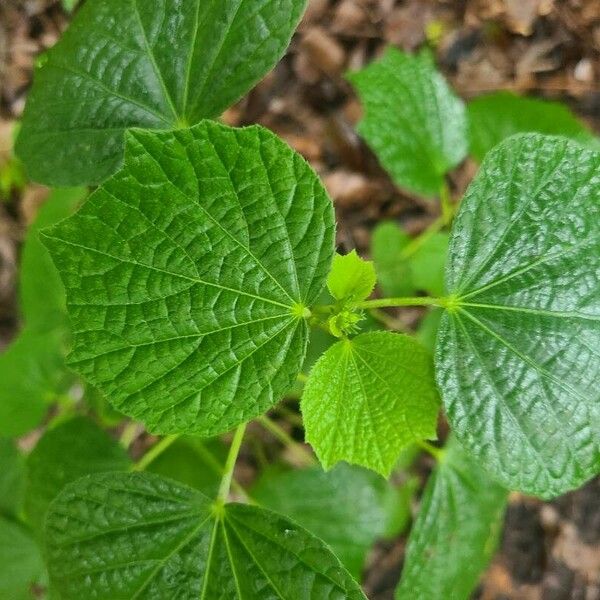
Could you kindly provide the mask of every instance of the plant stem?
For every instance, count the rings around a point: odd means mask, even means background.
[[[443,307],[447,305],[447,298],[434,298],[425,296],[423,297],[399,297],[378,299],[365,301],[358,304],[357,307],[363,309],[367,309],[391,307],[420,306],[438,306]]]
[[[138,435],[139,425],[136,421],[129,421],[124,427],[121,434],[119,441],[122,446],[126,449],[128,449]]]
[[[163,438],[146,452],[137,463],[133,464],[132,471],[143,471],[170,446],[180,437],[179,433],[178,434],[170,435]]]
[[[410,241],[403,249],[400,253],[401,259],[407,259],[411,256],[416,253],[419,248],[434,235],[444,228],[447,224],[445,215],[442,215],[434,220],[422,233]]]
[[[408,328],[399,320],[378,309],[370,309],[369,312],[372,317],[376,320],[383,324],[386,328],[399,331],[406,332],[408,331]]]
[[[421,440],[416,442],[418,446],[436,459],[436,461],[440,461],[443,454],[443,449],[438,448],[435,446],[424,440]]]
[[[283,429],[273,421],[264,415],[257,418],[257,421],[275,437],[293,452],[294,452],[301,461],[310,465],[314,465],[316,462],[313,456],[307,451],[297,442]]]
[[[246,428],[246,424],[242,424],[236,429],[225,464],[223,475],[220,485],[217,498],[218,503],[225,504],[229,495],[233,477],[233,473]]]

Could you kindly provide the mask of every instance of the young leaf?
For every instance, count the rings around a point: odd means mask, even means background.
[[[244,94],[273,67],[285,50],[304,10],[306,0],[191,0],[182,3],[168,0],[104,0],[84,3],[57,45],[43,57],[30,92],[16,151],[23,160],[32,179],[50,185],[98,184],[117,170],[123,155],[123,133],[127,128],[171,129],[215,117]]]
[[[327,286],[332,296],[337,300],[343,301],[351,303],[363,301],[370,296],[375,286],[377,278],[375,273],[375,269],[372,262],[361,259],[357,254],[355,249],[348,254],[343,256],[336,254],[333,260],[331,271],[327,279]]]
[[[83,478],[67,487],[51,506],[46,525],[47,553],[51,581],[65,600],[93,597],[99,600],[118,598],[151,598],[261,600],[265,598],[329,600],[333,598],[364,600],[362,592],[324,543],[287,519],[264,509],[237,504],[217,506],[200,492],[155,475],[145,474],[106,474]]]
[[[130,467],[130,461],[124,449],[106,433],[91,421],[82,417],[77,417],[61,424],[45,433],[27,459],[27,478],[25,496],[25,511],[28,519],[36,533],[41,531],[48,506],[66,484],[86,474],[126,470]]]
[[[30,535],[20,526],[0,516],[0,598],[8,600],[32,600],[37,597],[33,593],[32,588],[41,578],[44,572],[43,561],[37,545]]]
[[[446,410],[458,438],[506,487],[549,498],[576,487],[600,471],[600,286],[600,154],[589,152],[570,140],[530,134],[512,137],[489,153],[464,199],[454,225],[446,277],[451,303],[441,322],[436,349],[436,373]]]
[[[207,121],[191,129],[171,132],[145,132],[138,130],[129,133],[124,168],[93,194],[76,215],[46,232],[46,241],[67,289],[68,309],[74,329],[74,348],[69,364],[95,386],[122,412],[145,423],[153,432],[194,432],[207,437],[227,430],[266,411],[291,388],[302,365],[307,344],[309,307],[323,289],[333,254],[334,222],[332,203],[309,165],[273,134],[258,126],[237,130]]]
[[[417,518],[412,528],[408,543],[401,581],[395,596],[396,600],[436,600],[444,598],[455,600],[467,600],[496,548],[506,504],[507,492],[485,475],[475,461],[469,458],[455,441],[450,441],[444,451],[442,460],[427,484]]]
[[[65,327],[66,321],[65,292],[59,276],[49,255],[39,238],[39,230],[54,224],[71,215],[87,194],[87,190],[80,188],[54,190],[40,209],[26,236],[21,259],[19,289],[22,315],[27,329],[42,332],[58,327]]]
[[[575,116],[565,104],[518,96],[509,92],[497,92],[476,98],[468,103],[468,109],[471,154],[478,160],[482,161],[486,153],[505,139],[515,134],[532,132],[569,137],[583,145],[597,150],[600,149],[600,142]]]
[[[426,197],[436,196],[444,183],[445,174],[460,163],[466,157],[468,149],[466,111],[462,102],[451,90],[441,74],[436,69],[431,55],[425,51],[415,57],[390,47],[381,59],[358,72],[350,74],[348,78],[355,87],[364,105],[366,115],[358,127],[359,132],[377,155],[382,164],[399,186]]]
[[[326,470],[341,460],[367,467],[387,477],[393,469],[403,447],[416,440],[435,438],[439,402],[429,353],[410,337],[388,332],[374,332],[341,341],[327,351],[312,370],[303,395],[301,404],[307,440],[314,448],[321,462]]]
[[[47,411],[50,404],[65,389],[64,344],[62,332],[35,333],[30,331],[24,331],[0,356],[0,436],[17,437],[29,431],[40,423]]]
[[[330,545],[334,552],[353,576],[359,578],[366,556],[376,539],[390,532],[390,522],[395,521],[399,511],[407,510],[407,498],[401,495],[400,491],[372,472],[346,464],[340,464],[326,474],[319,466],[303,470],[264,472],[251,491],[251,496],[262,505],[287,516]]]
[[[12,440],[0,438],[0,515],[11,516],[17,515],[20,511],[23,503],[25,479],[25,459]]]

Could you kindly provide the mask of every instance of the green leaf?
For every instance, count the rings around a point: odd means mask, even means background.
[[[23,503],[25,479],[25,459],[12,440],[0,438],[0,516],[14,516],[18,514],[22,507]]]
[[[405,259],[403,253],[411,240],[410,236],[393,222],[382,222],[376,226],[373,232],[371,242],[371,252],[375,267],[378,283],[384,295],[389,297],[408,296],[415,292],[409,265]]]
[[[253,87],[276,63],[284,52],[305,8],[306,0],[191,0],[185,2],[168,0],[103,0],[84,3],[60,41],[43,58],[35,74],[33,87],[29,94],[16,149],[33,180],[52,185],[98,184],[115,172],[122,160],[125,130],[129,128],[170,129],[216,117]]]
[[[348,78],[356,89],[365,108],[365,116],[358,127],[358,131],[365,139],[398,186],[427,197],[436,196],[444,183],[445,174],[460,163],[466,157],[468,149],[466,111],[462,102],[451,90],[441,74],[436,69],[431,54],[426,52],[413,56],[390,47],[380,60],[355,73],[350,74]]]
[[[95,192],[76,215],[46,232],[46,240],[67,288],[68,308],[74,331],[74,348],[69,364],[107,397],[118,410],[145,423],[153,432],[194,432],[209,438],[265,412],[291,388],[304,361],[308,334],[307,309],[323,290],[334,250],[334,221],[332,203],[309,165],[273,134],[258,126],[237,130],[207,121],[191,129],[172,132],[130,132],[124,169]]]
[[[375,286],[377,279],[374,266],[372,262],[364,260],[358,256],[354,249],[348,254],[343,256],[338,254],[334,256],[332,267],[327,279],[327,286],[332,296],[337,300],[353,303],[367,299],[371,294]]]
[[[413,240],[394,223],[384,222],[375,229],[372,239],[372,253],[380,286],[386,296],[406,296],[421,290],[435,296],[441,296],[444,292],[444,271],[446,263],[449,239],[448,233],[435,232]]]
[[[63,336],[60,332],[37,333],[25,331],[0,355],[0,379],[3,383],[0,387],[0,436],[17,437],[31,430],[41,422],[45,415],[51,402],[56,399],[56,395],[64,391],[65,383]]]
[[[481,574],[487,566],[496,548],[506,504],[507,492],[485,475],[476,462],[468,458],[456,442],[451,441],[444,451],[442,460],[427,484],[421,504],[418,517],[413,526],[408,543],[401,581],[395,596],[396,600],[438,600],[444,598],[455,600],[468,600]]]
[[[329,349],[317,363],[311,372],[301,402],[307,440],[313,447],[325,469],[342,460],[367,467],[387,477],[393,468],[403,448],[416,440],[435,438],[439,403],[433,375],[433,367],[429,353],[411,337],[387,332],[374,332],[341,341]]]
[[[507,488],[549,498],[575,488],[600,471],[600,286],[600,154],[587,151],[570,140],[530,134],[512,137],[489,153],[464,199],[453,227],[447,272],[450,310],[443,316],[437,341],[436,358],[437,379],[449,419],[458,438]]]
[[[352,575],[358,579],[364,564],[366,555],[376,540],[389,532],[390,522],[396,519],[399,510],[407,507],[407,500],[400,506],[402,497],[398,490],[377,475],[364,469],[344,464],[340,464],[326,474],[320,467],[298,470],[264,472],[250,492],[252,497],[262,505],[287,516],[327,543]]]
[[[35,331],[47,331],[56,327],[64,327],[66,322],[65,292],[58,273],[46,249],[39,239],[39,230],[54,224],[71,215],[87,194],[87,190],[80,188],[54,190],[40,209],[35,220],[28,230],[23,248],[20,269],[20,280],[19,285],[21,310],[27,329]]]
[[[86,477],[68,486],[52,505],[47,521],[47,555],[51,581],[66,600],[94,597],[99,600],[119,598],[155,598],[247,600],[310,598],[314,600],[364,600],[364,595],[328,548],[305,530],[283,517],[260,508],[236,504],[217,506],[201,493],[159,476],[147,474],[108,474]]]
[[[186,437],[178,440],[159,456],[147,467],[147,471],[165,476],[199,490],[206,495],[212,497],[216,497],[222,476],[227,454],[227,447],[217,438],[206,440],[190,437]]]
[[[110,471],[123,471],[129,469],[131,463],[124,449],[105,432],[91,421],[82,417],[76,417],[46,432],[27,459],[27,477],[25,499],[25,510],[28,520],[36,532],[41,532],[42,527],[48,506],[66,484],[88,474]]]
[[[33,600],[37,597],[33,592],[32,587],[43,577],[44,569],[41,555],[37,545],[30,535],[20,526],[0,516],[0,598],[8,600]]]
[[[490,150],[504,140],[514,134],[532,132],[569,137],[583,145],[596,150],[600,149],[600,142],[575,116],[568,107],[560,103],[518,96],[509,92],[499,92],[475,98],[468,105],[468,113],[470,124],[470,144],[471,154],[480,162]]]

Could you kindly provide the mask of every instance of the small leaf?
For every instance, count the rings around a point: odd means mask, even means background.
[[[426,51],[414,57],[390,47],[380,60],[355,73],[349,74],[349,79],[358,92],[367,114],[357,128],[398,186],[427,197],[436,196],[444,183],[445,174],[460,163],[466,157],[468,149],[466,111],[462,102],[451,90],[441,74],[436,69],[431,55]]]
[[[303,395],[301,405],[308,442],[312,445],[326,470],[341,460],[370,468],[387,477],[393,468],[403,448],[416,440],[435,438],[439,402],[433,376],[433,368],[429,353],[410,337],[386,332],[361,334],[353,339],[339,342],[327,351],[312,370]]]
[[[359,577],[363,567],[366,555],[376,540],[389,532],[390,521],[397,519],[398,513],[402,508],[407,509],[407,501],[400,492],[376,474],[361,468],[344,464],[340,464],[326,474],[319,466],[303,470],[277,471],[265,471],[251,491],[251,496],[262,505],[287,516],[330,545],[334,552],[353,576]]]
[[[468,600],[482,572],[487,566],[496,548],[506,504],[507,492],[487,477],[480,469],[477,463],[468,457],[455,441],[450,441],[444,451],[442,460],[427,483],[417,518],[410,533],[401,580],[395,596],[396,600],[438,600],[444,598],[455,600]]]
[[[233,504],[218,508],[200,492],[155,475],[145,474],[108,474],[86,477],[68,486],[51,506],[46,525],[47,553],[51,581],[65,600],[131,598],[154,598],[252,600],[273,598],[296,600],[299,596],[316,600],[366,600],[359,588],[324,543],[284,517],[257,507]]]
[[[114,471],[129,470],[130,461],[124,449],[106,433],[91,421],[82,417],[77,417],[61,424],[45,433],[27,459],[27,478],[25,500],[25,511],[28,519],[36,533],[41,531],[48,506],[66,484],[86,474]]]
[[[19,525],[0,516],[0,598],[8,600],[32,600],[36,597],[33,593],[32,588],[43,577],[44,569],[41,555],[37,545],[30,535]]]
[[[12,440],[0,438],[0,516],[14,516],[20,513],[23,503],[25,480],[25,459]]]
[[[76,215],[47,231],[46,242],[63,278],[67,292],[69,314],[74,328],[74,348],[69,364],[100,391],[119,411],[145,423],[152,431],[196,433],[208,437],[221,433],[266,411],[291,388],[304,361],[308,334],[307,311],[323,289],[333,254],[334,221],[332,204],[318,179],[306,162],[273,134],[258,126],[235,130],[207,120],[192,129],[169,132],[130,132],[124,168],[92,195]]]
[[[549,498],[577,487],[600,471],[600,286],[600,154],[587,151],[567,139],[528,134],[510,138],[487,155],[480,172],[466,194],[454,224],[446,276],[451,308],[442,318],[436,348],[436,374],[448,416],[459,441],[506,487]]]
[[[26,433],[38,425],[44,417],[50,404],[56,399],[56,395],[64,391],[67,382],[64,364],[63,336],[61,332],[35,333],[27,331],[21,333],[11,345],[0,354],[0,436],[17,437]]]
[[[87,190],[80,188],[54,190],[40,209],[33,224],[29,227],[23,248],[20,270],[19,290],[20,294],[20,304],[26,328],[38,332],[47,331],[56,327],[65,327],[67,321],[64,289],[57,271],[48,252],[39,239],[39,230],[54,224],[71,215],[87,194]]]
[[[192,0],[174,2],[170,0],[103,0],[84,3],[60,41],[45,55],[41,66],[36,70],[33,87],[29,93],[17,150],[33,180],[52,185],[98,184],[115,172],[122,160],[125,130],[129,128],[170,129],[216,117],[253,87],[276,63],[284,52],[305,8],[306,0]]]
[[[468,113],[470,124],[470,147],[472,155],[481,162],[488,151],[513,134],[533,132],[569,137],[583,145],[596,150],[600,149],[600,142],[575,116],[565,104],[518,96],[509,92],[498,92],[476,98],[468,104]]]
[[[330,292],[333,297],[338,300],[350,303],[359,302],[369,297],[374,289],[377,279],[374,266],[372,262],[364,260],[358,256],[355,249],[348,254],[343,256],[336,253],[333,260],[332,268],[327,280],[327,285]]]

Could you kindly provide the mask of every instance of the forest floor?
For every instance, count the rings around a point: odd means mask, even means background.
[[[361,109],[343,73],[364,66],[390,44],[412,51],[427,43],[435,47],[438,64],[457,92],[466,100],[487,91],[506,90],[564,101],[596,131],[600,133],[600,0],[313,0],[285,59],[262,83],[224,116],[227,122],[238,125],[258,122],[275,131],[304,156],[322,176],[335,204],[339,224],[338,241],[340,248],[368,251],[371,228],[384,217],[397,220],[411,233],[421,232],[436,216],[436,208],[396,189],[354,132]],[[500,548],[474,597],[489,600],[600,600],[600,478],[554,502],[543,502],[513,493]],[[0,165],[10,153],[13,126],[22,113],[36,55],[55,44],[70,19],[57,0],[0,0]],[[20,246],[25,230],[48,193],[45,188],[29,184],[0,203],[0,350],[8,343],[18,327],[15,284]],[[365,589],[372,600],[390,600],[400,573],[406,538],[379,544],[370,557],[365,577]],[[476,166],[468,161],[450,176],[454,194],[459,197],[474,174]],[[423,479],[431,465],[422,457],[420,467]],[[408,311],[401,316],[408,320],[416,316]]]

